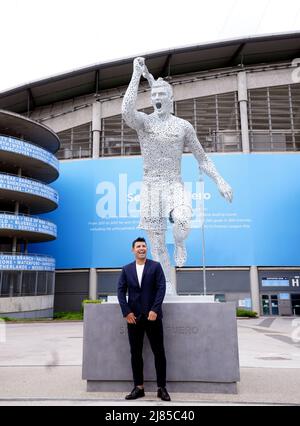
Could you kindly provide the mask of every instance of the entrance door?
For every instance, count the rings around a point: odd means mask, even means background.
[[[262,309],[263,315],[271,315],[275,316],[279,315],[278,296],[279,295],[262,295]]]
[[[279,315],[278,298],[278,296],[276,295],[271,295],[271,315]]]
[[[262,295],[262,312],[264,316],[266,315],[270,315],[270,304],[269,295]]]
[[[293,315],[297,315],[300,316],[300,293],[296,294],[291,294],[292,311]]]

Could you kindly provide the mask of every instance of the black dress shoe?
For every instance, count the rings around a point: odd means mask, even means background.
[[[166,388],[164,387],[160,388],[159,388],[157,393],[157,397],[161,398],[161,400],[166,401],[171,401],[170,395],[168,393]]]
[[[126,396],[125,399],[128,400],[132,400],[140,398],[145,396],[145,394],[144,389],[138,388],[139,387],[135,387],[131,392],[131,393]]]

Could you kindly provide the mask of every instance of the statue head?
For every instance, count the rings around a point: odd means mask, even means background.
[[[151,87],[151,100],[155,111],[160,115],[169,114],[173,112],[173,90],[171,85],[161,78],[158,78],[158,80],[154,80]]]
[[[173,113],[173,91],[172,86],[161,77],[156,80],[153,76],[149,71],[146,65],[144,63],[144,68],[143,75],[145,79],[147,79],[149,84],[151,88],[151,99],[155,112],[162,116],[167,115]]]

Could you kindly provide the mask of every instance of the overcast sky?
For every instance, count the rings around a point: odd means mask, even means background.
[[[0,0],[0,9],[1,23],[0,27],[1,45],[0,91],[49,76],[108,60],[169,48],[243,36],[281,32],[300,31],[300,0],[147,0]]]

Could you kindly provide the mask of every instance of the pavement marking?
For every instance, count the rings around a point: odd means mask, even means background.
[[[290,332],[279,331],[266,329],[258,328],[257,327],[259,326],[245,326],[239,328],[245,328],[250,329],[259,333],[261,333],[267,336],[267,335],[271,336],[272,335],[276,335],[285,336],[286,334],[290,334]]]
[[[267,318],[265,319],[256,326],[268,328],[272,325],[275,320],[275,318]]]
[[[300,345],[298,343],[294,342],[292,338],[281,334],[272,334],[266,333],[266,336],[270,337],[274,339],[276,339],[283,342],[296,347],[300,347]]]
[[[268,360],[278,361],[285,360],[292,360],[291,358],[277,357],[258,357],[255,359]]]

